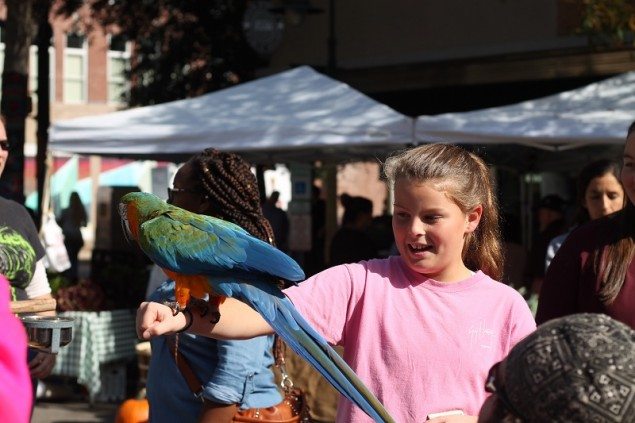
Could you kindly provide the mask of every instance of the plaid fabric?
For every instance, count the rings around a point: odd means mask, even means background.
[[[91,312],[72,311],[59,313],[60,316],[70,317],[74,318],[73,338],[70,344],[60,349],[52,374],[77,377],[77,382],[87,387],[91,402],[93,401],[102,388],[101,365],[114,360],[128,359],[136,357],[135,345],[138,342],[135,329],[135,323],[136,309],[123,309],[114,311]]]

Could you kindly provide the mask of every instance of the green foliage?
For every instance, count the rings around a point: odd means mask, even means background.
[[[252,78],[254,69],[263,62],[247,44],[242,33],[242,20],[247,0],[95,0],[90,3],[91,17],[109,32],[119,33],[134,42],[134,51],[128,76],[131,82],[129,97],[125,99],[130,106],[155,104],[199,95],[235,84]],[[78,8],[78,0],[64,0],[58,13],[69,16]]]
[[[591,44],[596,46],[623,47],[627,45],[635,45],[635,1],[631,0],[583,0],[583,14],[579,32],[588,36]]]

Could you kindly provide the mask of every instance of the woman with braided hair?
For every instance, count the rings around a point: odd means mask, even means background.
[[[196,397],[181,364],[177,365],[175,358],[174,335],[156,337],[151,342],[152,349],[147,382],[147,395],[150,406],[150,422],[230,422],[238,409],[271,407],[283,400],[276,386],[271,368],[274,363],[272,352],[273,336],[262,336],[242,341],[220,341],[205,337],[182,333],[178,340],[178,361],[185,361],[200,383],[201,397]],[[274,243],[273,230],[261,212],[258,186],[248,164],[237,155],[211,149],[207,149],[188,160],[175,175],[172,188],[168,189],[168,202],[192,212],[209,215],[238,224],[253,235],[267,242]],[[174,281],[166,281],[149,298],[155,302],[174,301]]]

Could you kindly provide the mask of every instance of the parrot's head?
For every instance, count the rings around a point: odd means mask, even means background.
[[[138,241],[139,238],[139,228],[141,224],[157,216],[163,212],[169,207],[166,202],[153,194],[141,192],[131,192],[123,196],[120,201],[119,208],[119,213],[121,217],[124,231],[128,237]]]

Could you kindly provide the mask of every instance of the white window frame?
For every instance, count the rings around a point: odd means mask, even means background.
[[[68,34],[65,34],[64,60],[63,85],[63,102],[69,104],[84,104],[88,103],[88,63],[87,40],[84,35],[83,44],[81,48],[71,48],[67,47],[68,42],[67,40]],[[82,100],[78,101],[68,100],[66,97],[66,81],[69,80],[66,73],[67,57],[72,55],[73,56],[81,56],[83,73],[81,77],[77,79],[72,79],[73,81],[80,80],[82,83]]]
[[[110,45],[112,37],[112,34],[108,34],[107,71],[107,102],[110,104],[121,104],[122,102],[120,98],[115,99],[111,98],[111,90],[110,88],[111,82],[123,83],[124,87],[124,91],[129,91],[130,87],[130,82],[122,75],[113,76],[112,71],[112,59],[126,59],[126,67],[130,66],[131,50],[131,41],[125,41],[125,51],[114,51],[110,49]]]
[[[53,46],[49,46],[48,50],[49,54],[49,102],[53,103],[55,99],[55,49]],[[29,51],[29,79],[28,92],[32,99],[35,99],[37,95],[36,91],[32,89],[32,82],[34,79],[37,83],[37,74],[31,72],[31,59],[35,59],[34,66],[37,73],[37,61],[38,45],[31,45]]]

